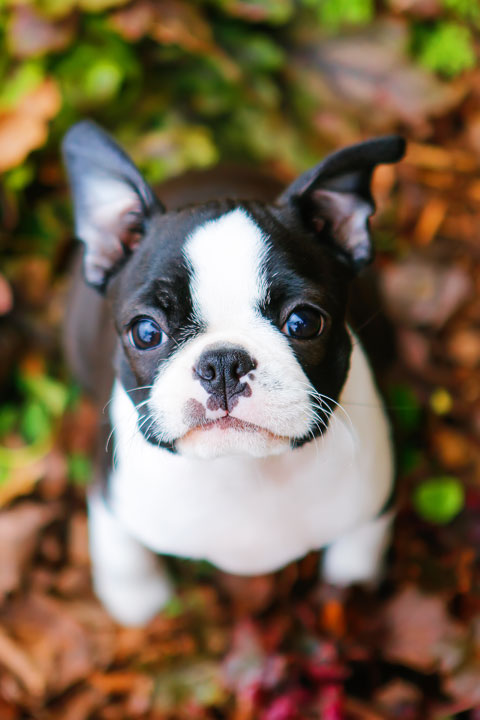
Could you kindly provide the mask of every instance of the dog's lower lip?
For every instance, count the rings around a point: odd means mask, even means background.
[[[193,432],[204,431],[208,431],[213,429],[228,430],[234,430],[252,433],[262,433],[276,438],[280,437],[274,433],[267,429],[258,425],[227,415],[223,417],[201,423],[191,428],[186,434],[187,435]]]
[[[229,429],[244,430],[249,432],[266,431],[264,428],[228,415],[223,417],[205,422],[195,428],[196,429],[211,429],[215,427],[222,429]]]

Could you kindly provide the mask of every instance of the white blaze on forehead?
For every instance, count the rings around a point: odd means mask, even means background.
[[[257,304],[266,297],[267,289],[263,271],[263,261],[267,247],[265,238],[262,231],[244,209],[238,208],[215,220],[209,221],[194,231],[185,244],[184,254],[192,269],[191,288],[194,310],[199,320],[204,321],[210,329],[226,328],[243,317],[251,317]]]

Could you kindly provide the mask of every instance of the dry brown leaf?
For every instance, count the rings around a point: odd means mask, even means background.
[[[39,86],[24,97],[14,111],[0,114],[0,173],[21,164],[31,151],[43,145],[47,139],[48,131],[47,122],[54,117],[60,109],[61,103],[60,92],[56,83],[52,78],[48,78]]]
[[[137,672],[131,671],[118,671],[116,672],[102,673],[98,672],[94,673],[89,679],[90,684],[105,695],[114,694],[123,694],[130,693],[139,682],[141,683],[145,676]]]
[[[8,282],[4,276],[0,273],[0,316],[6,314],[12,310],[13,306],[13,296],[12,291]]]
[[[203,54],[215,57],[225,73],[231,79],[238,76],[239,72],[236,65],[215,42],[211,28],[199,7],[184,0],[141,0],[125,8],[112,13],[110,20],[116,30],[130,41],[136,41],[147,34],[161,44],[172,45],[177,45],[193,53]]]
[[[72,41],[76,26],[76,17],[72,16],[56,21],[45,17],[40,14],[30,5],[19,5],[14,7],[10,21],[8,25],[7,42],[12,55],[19,58],[26,58],[40,56],[50,52],[58,52],[67,46]]]
[[[426,19],[435,18],[440,14],[442,7],[440,0],[389,0],[389,6],[398,13],[407,13],[419,18]]]
[[[50,294],[52,281],[52,272],[51,261],[47,258],[31,256],[33,257],[24,257],[12,281],[19,299],[23,303],[32,308],[36,309],[46,305]]]
[[[87,527],[87,518],[83,512],[77,512],[71,519],[69,529],[68,548],[69,560],[73,566],[84,566],[89,564],[88,532]]]
[[[459,701],[462,705],[462,709],[477,708],[480,704],[480,662],[477,661],[456,673],[447,677],[445,684],[445,689],[446,693]]]
[[[446,610],[446,602],[441,596],[424,594],[412,586],[403,589],[385,608],[383,618],[386,626],[387,634],[383,648],[383,654],[389,661],[403,664],[421,671],[431,671],[440,660],[446,643],[463,640],[466,636],[466,629],[451,619]]]
[[[464,328],[459,330],[449,339],[447,348],[449,356],[457,363],[462,366],[472,369],[480,365],[480,332],[473,328]]]
[[[437,428],[432,437],[432,448],[435,455],[443,466],[450,470],[457,470],[471,463],[474,456],[475,449],[467,437],[451,428],[447,426]]]
[[[113,12],[110,16],[110,21],[113,26],[123,37],[131,42],[137,41],[148,33],[154,21],[156,13],[154,3],[150,0],[138,0],[137,2],[124,9]]]
[[[0,485],[0,508],[5,506],[14,499],[30,493],[34,489],[36,482],[44,476],[46,468],[46,456],[50,448],[47,442],[38,449],[39,450],[23,463],[13,467],[10,472],[7,481]],[[20,448],[19,453],[24,454]]]
[[[51,522],[59,513],[59,507],[42,505],[31,502],[26,502],[11,509],[0,512],[0,598],[17,589],[37,547],[39,538],[39,531]]]
[[[8,702],[4,699],[0,697],[0,717],[4,720],[19,720],[20,716],[20,709]]]
[[[125,37],[131,41],[140,39],[144,34],[149,34],[160,42],[167,44],[176,44],[189,50],[202,52],[211,50],[213,40],[210,26],[205,20],[199,8],[182,0],[160,0],[156,2],[149,0],[142,0],[126,8],[112,14],[111,21],[115,28]]]
[[[414,237],[418,245],[427,245],[433,240],[439,229],[446,215],[448,208],[447,202],[440,198],[432,197],[423,208],[414,231]]]
[[[364,29],[319,41],[318,30],[305,28],[297,40],[297,50],[293,71],[312,97],[318,98],[319,104],[339,113],[352,112],[357,119],[362,118],[370,130],[384,130],[397,127],[399,121],[414,127],[419,132],[424,133],[428,128],[428,118],[443,114],[458,103],[467,90],[467,85],[460,80],[448,83],[442,82],[431,73],[414,64],[409,51],[408,29],[405,24],[393,21],[377,21]]]
[[[274,579],[272,575],[263,575],[252,577],[242,577],[223,572],[219,573],[218,578],[221,585],[231,597],[236,612],[239,616],[243,616],[262,611],[271,603],[275,592]]]
[[[375,697],[376,703],[383,712],[387,713],[389,718],[402,717],[407,707],[410,711],[408,716],[417,716],[421,699],[421,693],[417,687],[400,679],[396,679],[384,686],[376,693]]]
[[[468,274],[460,267],[443,266],[411,253],[405,261],[386,267],[380,278],[382,292],[389,315],[397,322],[409,326],[427,326],[437,328],[441,328],[453,314],[470,296],[472,289],[472,282]]]
[[[0,621],[4,628],[8,628],[7,651],[11,646],[21,648],[22,657],[25,662],[19,668],[11,662],[8,669],[24,683],[26,677],[29,685],[29,691],[49,696],[62,692],[77,682],[86,678],[96,669],[103,667],[112,659],[113,627],[104,612],[94,602],[89,609],[86,603],[69,604],[42,594],[33,593],[25,597],[14,600],[0,613]],[[24,702],[30,702],[27,695]],[[32,669],[37,669],[35,674]]]
[[[70,692],[65,699],[55,705],[55,708],[41,716],[47,720],[57,720],[60,718],[63,720],[90,720],[94,716],[94,712],[103,706],[106,701],[104,696],[98,691],[93,688],[81,688],[71,696]]]
[[[478,161],[472,154],[461,150],[452,150],[434,145],[422,144],[409,142],[406,155],[405,162],[410,163],[418,167],[434,170],[452,170],[469,173],[477,171],[478,165]]]
[[[27,691],[34,699],[42,696],[45,690],[46,682],[45,674],[40,670],[28,655],[23,650],[20,644],[15,643],[0,627],[0,663],[16,677]]]

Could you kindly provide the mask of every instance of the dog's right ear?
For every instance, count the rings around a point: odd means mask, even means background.
[[[76,235],[85,245],[84,270],[86,282],[102,291],[110,274],[124,257],[134,250],[142,238],[146,220],[155,212],[163,212],[163,208],[151,189],[131,160],[109,135],[91,121],[83,121],[70,128],[63,141],[62,148],[73,196],[75,228]]]

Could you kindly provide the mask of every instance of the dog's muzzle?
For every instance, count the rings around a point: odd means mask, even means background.
[[[208,348],[203,351],[193,369],[194,375],[200,382],[204,390],[208,393],[207,408],[213,411],[220,409],[229,412],[234,408],[241,396],[250,396],[253,392],[245,379],[257,366],[256,362],[247,351],[240,347],[229,345],[220,347]]]

